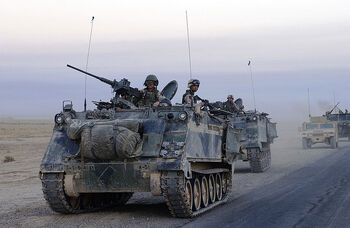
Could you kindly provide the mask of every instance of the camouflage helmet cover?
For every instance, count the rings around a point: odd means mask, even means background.
[[[145,81],[144,84],[146,87],[147,85],[147,83],[145,82],[149,81],[153,81],[155,86],[158,86],[158,82],[159,84],[157,77],[156,76],[151,74],[152,75],[149,75],[147,76]]]
[[[194,85],[200,86],[198,85],[200,85],[200,81],[197,79],[190,79],[188,82],[188,88],[189,88]]]
[[[229,98],[234,99],[233,94],[232,96],[231,94],[227,96],[227,99],[231,99]]]

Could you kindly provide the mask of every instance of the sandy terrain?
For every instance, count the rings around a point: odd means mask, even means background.
[[[136,227],[178,227],[200,218],[188,219],[180,219],[172,218],[168,212],[162,197],[153,197],[149,194],[143,193],[135,194],[125,206],[111,210],[93,213],[74,215],[61,215],[54,212],[47,206],[41,192],[41,183],[38,176],[40,161],[49,140],[53,123],[49,121],[32,120],[28,121],[23,120],[19,121],[10,119],[0,121],[0,227],[11,227],[15,226],[30,227],[87,227],[101,226],[106,227]],[[325,145],[321,145],[309,150],[302,150],[298,136],[296,124],[291,123],[278,124],[278,131],[279,137],[272,146],[272,166],[267,172],[259,174],[253,174],[249,172],[249,165],[240,161],[236,165],[233,186],[232,201],[261,186],[267,185],[300,168],[304,167],[326,156],[336,152]],[[6,156],[12,156],[16,161],[4,163],[3,161]],[[340,142],[340,148],[350,146],[348,142]]]

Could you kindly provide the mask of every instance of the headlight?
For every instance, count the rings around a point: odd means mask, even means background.
[[[258,120],[257,119],[257,117],[255,116],[251,119],[254,121]]]
[[[187,118],[187,113],[185,112],[181,112],[183,113],[180,113],[178,118],[183,121]]]
[[[62,115],[61,114],[57,114],[55,117],[55,123],[59,125],[63,124],[64,123],[64,119]]]

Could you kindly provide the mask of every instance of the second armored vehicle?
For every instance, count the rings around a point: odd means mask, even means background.
[[[239,155],[238,159],[245,161],[249,161],[250,167],[252,172],[263,172],[269,168],[271,164],[271,154],[270,145],[277,136],[276,123],[271,122],[269,118],[267,113],[261,113],[254,111],[248,111],[239,113],[229,118],[231,122],[237,129],[241,129],[241,142],[243,145]]]
[[[350,140],[350,114],[347,110],[344,112],[339,109],[338,108],[338,113],[333,113],[333,112],[338,105],[338,104],[330,111],[325,113],[327,114],[325,115],[329,121],[333,121],[337,123],[338,133],[339,138],[347,138],[349,142]]]
[[[312,145],[318,143],[324,143],[329,145],[334,149],[338,147],[338,132],[337,123],[333,121],[329,121],[325,116],[316,116],[314,117],[310,117],[310,121],[309,122],[305,122],[302,124],[302,128],[300,128],[300,130],[302,137],[302,145],[303,149],[306,149],[311,148]]]

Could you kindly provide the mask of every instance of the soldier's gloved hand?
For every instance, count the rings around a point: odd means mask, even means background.
[[[159,101],[158,101],[154,103],[153,106],[153,107],[157,107],[159,105]]]

